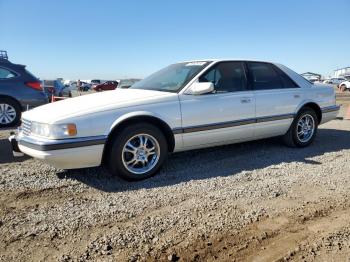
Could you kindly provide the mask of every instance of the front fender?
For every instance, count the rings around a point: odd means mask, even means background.
[[[147,111],[133,111],[135,112],[130,112],[122,115],[117,118],[112,124],[109,131],[110,132],[118,125],[122,122],[128,119],[130,119],[134,117],[139,117],[146,116],[153,117],[157,118],[161,120],[165,123],[167,123],[160,115],[153,112]]]

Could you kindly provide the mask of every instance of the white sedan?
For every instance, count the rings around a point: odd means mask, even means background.
[[[18,146],[20,151],[26,154],[43,160],[58,168],[69,169],[106,165],[112,174],[118,175],[127,180],[138,180],[147,178],[157,173],[170,152],[175,152],[272,137],[281,135],[288,146],[305,147],[313,141],[316,135],[318,126],[336,117],[339,109],[336,105],[334,89],[327,85],[313,84],[283,65],[266,62],[234,60],[206,60],[177,63],[171,65],[134,84],[130,89],[120,89],[78,97],[42,106],[23,113],[21,129],[15,138],[11,138],[14,149]]]

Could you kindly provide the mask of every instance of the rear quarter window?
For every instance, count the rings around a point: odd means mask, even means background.
[[[274,68],[278,73],[280,77],[284,88],[298,88],[299,86],[285,73],[280,69],[278,67],[274,66],[273,66]]]
[[[12,71],[5,68],[0,68],[0,79],[10,79],[16,77],[17,75],[16,73]]]

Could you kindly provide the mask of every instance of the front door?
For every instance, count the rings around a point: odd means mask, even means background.
[[[199,77],[198,81],[203,82],[213,82],[215,90],[213,93],[200,95],[191,95],[183,94],[179,96],[181,106],[182,118],[183,138],[184,148],[188,149],[208,146],[218,144],[226,144],[235,142],[248,140],[253,137],[253,129],[255,121],[255,100],[253,92],[247,89],[247,81],[244,64],[243,62],[221,62],[214,65],[206,72]]]

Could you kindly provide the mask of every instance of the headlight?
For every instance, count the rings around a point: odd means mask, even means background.
[[[34,135],[50,138],[56,139],[72,137],[76,135],[77,133],[76,125],[71,123],[67,124],[53,124],[53,125],[34,122],[32,122],[31,127],[31,133]]]

